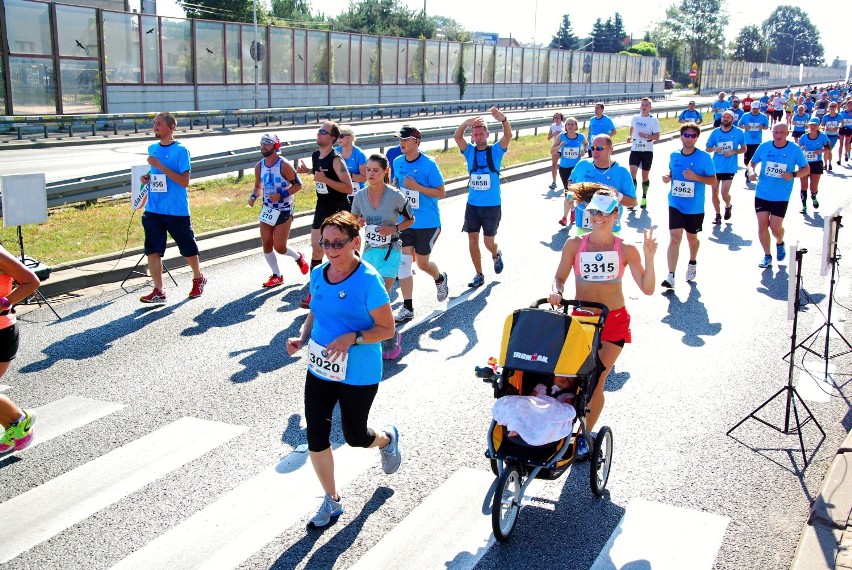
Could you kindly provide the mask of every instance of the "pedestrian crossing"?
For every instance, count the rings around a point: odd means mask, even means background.
[[[16,522],[0,526],[0,564],[10,563],[10,567],[50,567],[50,563],[21,559],[22,565],[12,566],[21,555],[154,482],[167,486],[170,474],[247,432],[244,426],[184,416],[16,496],[0,503],[0,520]],[[307,453],[294,452],[283,459],[267,466],[220,496],[211,498],[205,507],[177,523],[112,566],[119,570],[172,568],[221,569],[243,567],[250,558],[306,520],[318,505],[319,486]],[[486,469],[458,468],[354,563],[353,568],[375,570],[405,568],[472,570],[494,544],[490,511],[496,477]],[[125,405],[71,395],[34,409],[38,417],[37,438],[32,446],[18,455],[23,462],[29,449],[53,439],[72,438],[74,431],[124,409]],[[378,467],[378,452],[341,446],[335,450],[336,480],[342,495],[356,479]],[[710,541],[702,547],[690,545],[691,552],[701,551],[711,563],[719,546],[719,521],[706,513],[694,520],[710,522]],[[546,485],[561,484],[535,480],[526,492],[525,503],[545,494]],[[620,555],[630,556],[630,548],[621,541]]]

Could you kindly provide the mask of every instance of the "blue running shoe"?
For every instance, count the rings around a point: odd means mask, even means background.
[[[757,266],[761,268],[766,268],[771,267],[772,263],[772,259],[771,255],[765,255],[761,262]]]
[[[493,258],[494,266],[494,270],[496,274],[500,274],[504,268],[504,263],[502,258],[502,254],[500,250],[498,250],[497,255]]]
[[[577,440],[577,446],[575,458],[578,461],[584,461],[588,459],[590,452],[587,441],[586,441],[585,437],[578,433]],[[591,435],[594,440],[595,435],[593,432]]]
[[[323,528],[329,525],[332,518],[340,516],[343,512],[342,497],[338,496],[338,500],[334,500],[330,495],[325,495],[323,502],[315,515],[312,517],[307,526],[312,529],[318,529]]]
[[[389,424],[385,430],[391,440],[385,447],[380,449],[382,468],[386,474],[393,474],[399,469],[402,459],[401,453],[399,449],[399,435],[397,427]]]
[[[779,262],[784,260],[786,257],[786,252],[785,245],[782,241],[782,243],[776,245],[777,250],[777,254],[776,257]]]
[[[468,286],[471,288],[477,288],[484,285],[485,280],[483,274],[479,273],[469,282]]]

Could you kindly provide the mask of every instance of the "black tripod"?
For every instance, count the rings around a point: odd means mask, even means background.
[[[50,273],[50,268],[44,265],[36,259],[25,257],[23,236],[21,226],[17,226],[17,233],[21,256],[20,254],[21,262],[24,266],[33,271],[40,280],[46,280]],[[40,291],[37,288],[30,296],[19,304],[30,305],[33,301],[41,307],[42,303],[48,306],[59,321],[61,317]]]
[[[137,270],[138,267],[147,256],[143,254],[121,283],[120,286],[124,290],[124,284],[134,275],[142,276],[146,277],[149,275],[145,272]],[[165,263],[161,261],[163,269],[169,277],[173,282],[176,287],[177,283]]]
[[[852,345],[842,334],[831,320],[833,307],[836,267],[840,257],[837,252],[838,234],[841,227],[841,215],[834,215],[828,223],[834,224],[834,228],[830,229],[829,234],[834,237],[829,242],[827,256],[828,262],[831,266],[831,272],[826,319],[825,323],[816,329],[799,344],[800,347],[814,355],[823,358],[825,367],[824,371],[826,382],[829,378],[828,374],[829,360],[852,352]],[[830,346],[830,336],[832,329],[846,345],[846,350],[833,354],[829,354]],[[806,344],[820,333],[825,328],[825,340],[823,354],[819,353]],[[792,351],[790,354],[792,360]]]
[[[728,435],[750,418],[754,419],[765,425],[786,435],[797,433],[805,467],[808,463],[801,428],[811,420],[825,438],[825,433],[811,411],[804,402],[793,385],[794,363],[794,353],[797,346],[796,341],[798,317],[800,307],[801,275],[802,257],[808,250],[800,249],[795,253],[796,265],[796,283],[794,305],[794,313],[791,340],[791,349],[787,356],[789,356],[789,363],[787,384],[779,390],[734,426],[725,434]],[[756,414],[781,394],[786,394],[786,408],[783,428],[776,426],[757,416]],[[804,419],[800,419],[796,403],[796,398],[808,414]],[[791,426],[790,416],[791,408],[795,421],[795,426]]]

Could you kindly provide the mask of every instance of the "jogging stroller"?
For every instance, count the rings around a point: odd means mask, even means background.
[[[612,458],[612,433],[609,427],[600,427],[594,442],[586,428],[585,418],[588,404],[604,368],[598,357],[602,327],[608,313],[606,305],[584,301],[563,301],[561,307],[555,310],[539,308],[548,304],[547,299],[540,299],[527,308],[514,311],[505,321],[498,366],[476,368],[477,375],[492,385],[496,399],[514,395],[530,395],[534,388],[542,384],[547,387],[553,386],[557,376],[567,378],[573,386],[561,392],[571,392],[576,416],[568,425],[569,434],[545,445],[531,445],[493,419],[488,432],[486,456],[497,479],[492,508],[492,525],[495,538],[506,541],[514,530],[524,494],[531,481],[537,478],[552,480],[569,471],[576,457],[578,438],[584,437],[590,451],[590,483],[592,492],[598,497],[602,496],[608,479]],[[600,310],[598,315],[589,308]]]

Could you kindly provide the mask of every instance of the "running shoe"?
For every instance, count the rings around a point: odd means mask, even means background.
[[[554,181],[549,187],[550,190],[555,190],[557,187],[557,185]]]
[[[759,268],[767,268],[771,267],[772,263],[772,259],[771,255],[765,255],[761,262],[758,265]]]
[[[188,297],[195,298],[199,297],[203,294],[204,288],[207,283],[207,279],[203,275],[199,278],[194,278],[192,281],[192,287]]]
[[[273,274],[266,282],[264,282],[262,286],[265,288],[269,288],[278,286],[284,283],[283,276]]]
[[[563,226],[567,226],[568,222],[566,217],[562,217],[559,221],[559,225]]]
[[[340,495],[336,501],[329,495],[325,495],[323,502],[314,516],[309,520],[307,527],[313,529],[319,529],[328,526],[333,518],[339,517],[343,512],[342,498]]]
[[[850,153],[845,153],[845,158],[846,162],[849,162],[850,160]]]
[[[575,223],[576,219],[576,211],[573,207],[570,211],[570,215],[569,220],[571,224]]]
[[[728,220],[731,218],[732,206],[727,206],[726,208],[725,206],[724,216],[724,220]]]
[[[686,281],[690,282],[695,280],[697,273],[697,263],[688,263],[687,267],[686,276]]]
[[[20,451],[29,446],[32,442],[34,435],[32,427],[35,421],[35,417],[32,413],[22,410],[24,418],[11,424],[9,429],[13,432],[15,451]]]
[[[816,196],[812,196],[812,204],[814,209],[818,209],[819,208],[819,204],[818,200]]]
[[[166,294],[162,290],[154,288],[150,294],[140,297],[140,301],[144,303],[156,303],[160,304],[166,302]]]
[[[303,254],[300,253],[298,258],[295,261],[303,275],[307,274],[309,271],[309,266],[305,259]]]
[[[504,267],[504,263],[502,258],[502,254],[500,250],[498,250],[497,255],[493,258],[494,268],[495,274],[499,274],[503,271]]]
[[[807,212],[807,206],[804,202],[800,211],[802,214],[806,214]]]
[[[675,278],[674,277],[674,273],[670,272],[667,277],[661,284],[661,286],[667,289],[673,289],[674,287]]]
[[[832,171],[832,166],[830,162],[829,162],[827,166],[827,170],[830,171]]]
[[[481,286],[485,283],[484,275],[478,272],[473,279],[469,282],[468,286],[471,288],[477,288]]]
[[[643,197],[640,202],[640,208],[642,209],[646,209],[647,205],[647,201],[645,197]]]
[[[394,336],[390,339],[383,341],[382,346],[383,346],[382,357],[383,360],[395,360],[401,353],[401,333],[395,332]]]
[[[776,258],[779,262],[784,260],[786,257],[786,251],[784,243],[782,242],[781,244],[777,244],[776,247]]]
[[[413,312],[403,305],[399,310],[395,318],[395,322],[400,323],[412,320],[414,316]]]
[[[579,434],[577,436],[577,442],[575,458],[578,461],[584,461],[589,458],[590,452],[587,441],[583,435]],[[592,432],[591,435],[594,440],[595,434],[596,433]]]
[[[10,427],[5,430],[4,435],[0,439],[0,456],[13,452],[15,449],[14,428]]]
[[[445,301],[448,297],[449,290],[448,289],[448,278],[446,272],[441,273],[441,281],[436,283],[437,302],[441,302]]]
[[[837,162],[838,167],[840,164],[841,166],[841,162],[839,159]]]
[[[380,448],[381,462],[383,470],[386,474],[393,474],[399,469],[402,459],[402,455],[399,449],[399,434],[396,426],[388,424],[385,430],[390,439],[389,443],[384,448]]]
[[[720,225],[722,221],[722,217],[721,214],[717,213],[715,216],[713,223],[715,225]]]
[[[309,292],[306,297],[300,301],[300,308],[305,309],[309,309],[310,307],[311,299],[311,295]]]

